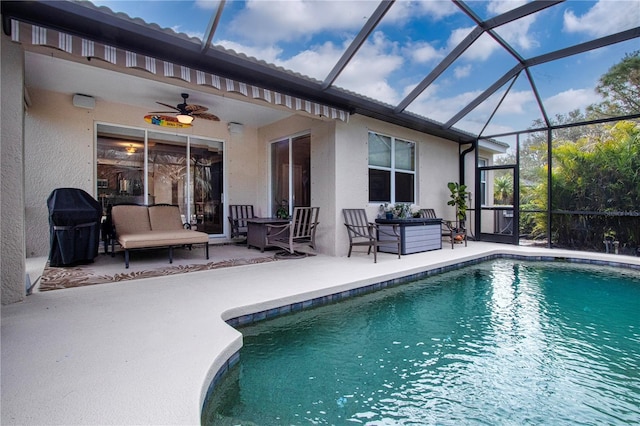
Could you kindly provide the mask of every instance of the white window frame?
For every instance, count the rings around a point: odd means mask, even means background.
[[[370,164],[370,159],[368,159],[368,169],[367,182],[369,182],[369,170],[375,170],[390,171],[390,200],[371,200],[371,194],[368,194],[369,204],[389,203],[394,204],[401,201],[395,201],[396,187],[396,180],[395,178],[396,172],[399,172],[413,175],[413,192],[412,196],[413,200],[409,202],[415,205],[417,196],[417,171],[418,167],[417,162],[418,158],[417,151],[418,144],[414,141],[401,138],[370,130],[367,135],[367,148],[369,143],[369,138],[371,134],[387,137],[391,139],[391,163],[390,167],[376,166]],[[396,140],[413,144],[413,158],[414,170],[411,170],[396,168],[395,160],[396,144]]]

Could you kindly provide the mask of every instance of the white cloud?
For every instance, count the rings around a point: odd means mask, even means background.
[[[459,8],[455,6],[454,2],[434,1],[420,1],[414,3],[417,4],[418,9],[431,16],[437,19],[441,19],[459,12]]]
[[[320,46],[315,46],[311,49],[305,50],[288,59],[284,60],[273,59],[274,63],[288,69],[294,70],[304,75],[320,80],[324,80],[342,55],[344,48],[336,47],[332,42],[327,42]]]
[[[503,101],[497,113],[487,127],[484,133],[488,134],[506,132],[526,128],[533,119],[541,117],[532,92],[528,91],[519,91],[510,93]],[[438,97],[438,90],[429,93],[425,93],[409,106],[408,110],[432,119],[445,123],[480,95],[481,91],[469,91],[450,97]],[[485,125],[491,114],[496,106],[496,102],[486,100],[458,122],[453,124],[454,127],[471,132],[479,132]],[[501,98],[503,93],[497,93],[491,99]]]
[[[530,32],[531,27],[540,13],[536,13],[519,19],[496,28],[496,33],[518,49],[528,50],[538,46],[535,35]],[[497,50],[501,48],[497,42],[490,36],[484,33],[477,39],[463,55],[465,60],[474,61],[486,61]],[[498,15],[513,9],[525,3],[524,1],[501,0],[487,3],[487,9],[491,15]],[[449,51],[459,44],[475,27],[464,27],[453,30],[447,42],[447,47]]]
[[[531,27],[542,12],[540,12],[534,15],[530,15],[496,28],[496,33],[500,35],[507,42],[511,44],[514,48],[518,48],[524,50],[529,50],[538,46],[539,42],[536,40],[536,36],[529,31]]]
[[[427,87],[420,95],[418,99],[423,98],[436,98],[438,95],[440,89],[440,85],[436,83],[433,83]],[[403,90],[403,98],[407,96],[417,86],[417,82],[416,84],[411,84],[406,86]]]
[[[434,20],[441,20],[460,11],[452,2],[446,1],[423,1],[401,0],[395,2],[385,17],[385,20],[392,22],[402,21],[402,20],[424,16],[430,17]]]
[[[294,41],[301,38],[307,39],[319,32],[349,31],[354,33],[359,31],[375,8],[376,3],[360,1],[352,2],[291,0],[287,1],[270,1],[250,0],[232,21],[229,27],[236,33],[253,42],[264,45],[284,41]]]
[[[537,110],[537,105],[532,91],[515,91],[511,90],[502,103],[498,112],[504,115],[510,115],[515,114],[520,115],[529,113],[533,104]]]
[[[404,61],[396,44],[388,40],[382,32],[376,32],[371,39],[364,43],[358,52],[338,77],[334,84],[345,89],[385,102],[392,104],[399,102],[399,92],[388,83],[390,75],[401,67]],[[338,46],[330,42],[326,42],[321,45],[312,46],[289,58],[282,58],[282,50],[274,46],[266,47],[254,46],[250,47],[229,41],[218,42],[225,47],[265,61],[319,80],[323,81],[334,66],[351,40],[345,40],[342,46]]]
[[[471,74],[472,66],[471,64],[468,64],[464,66],[459,66],[454,68],[454,74],[455,78],[459,79],[467,77]]]
[[[282,54],[282,49],[281,49],[274,45],[265,47],[261,46],[247,46],[234,41],[226,40],[221,40],[216,43],[227,49],[231,49],[238,53],[244,54],[250,57],[254,57],[267,62],[274,64],[278,61],[278,57]]]
[[[507,12],[528,3],[524,0],[492,0],[487,3],[487,10],[493,14],[498,15]]]
[[[408,110],[434,120],[442,122],[446,122],[450,119],[482,92],[478,91],[470,91],[447,98],[439,98],[435,96],[428,96],[422,95],[407,108]]]
[[[601,102],[602,98],[592,89],[570,89],[547,98],[543,101],[546,111],[549,116],[554,116],[557,114],[565,114],[576,109],[584,110],[588,106],[594,103]]]
[[[599,0],[588,12],[581,16],[577,16],[571,9],[564,12],[564,31],[572,33],[585,33],[594,36],[603,36],[636,27],[640,21],[640,3],[635,0],[628,1],[614,0]]]
[[[420,42],[418,43],[410,43],[406,45],[403,49],[405,55],[411,58],[414,62],[421,63],[426,63],[442,59],[444,56],[444,52],[435,48],[430,44],[426,42]]]
[[[486,32],[473,42],[473,43],[462,55],[461,57],[469,61],[484,61],[488,59],[494,51],[498,49],[499,47],[498,43],[490,36]],[[447,50],[450,51],[454,49],[459,43],[463,41],[474,28],[475,27],[466,27],[453,30],[447,42]]]
[[[336,81],[336,85],[344,88],[387,103],[396,104],[399,100],[398,92],[387,83],[390,74],[400,68],[404,62],[403,57],[397,53],[397,46],[384,37],[383,33],[377,31],[373,37],[373,43],[367,42],[362,46],[358,53],[351,61]]]
[[[516,130],[513,126],[505,125],[500,123],[496,123],[494,119],[493,121],[489,123],[483,133],[483,135],[501,134],[506,133],[512,132]],[[475,131],[475,133],[480,132],[481,128]],[[501,141],[508,143],[511,141],[505,140]],[[521,130],[522,128],[520,125],[518,130]],[[468,131],[474,132],[473,130],[470,130],[464,129]],[[497,139],[500,140],[500,138]]]

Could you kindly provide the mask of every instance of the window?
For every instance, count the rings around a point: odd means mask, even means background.
[[[369,132],[368,144],[369,154],[369,202],[386,202],[395,203],[400,202],[413,203],[415,199],[415,143],[388,136],[378,134],[373,132]]]
[[[486,171],[481,169],[480,174],[480,200],[482,205],[487,205],[487,192]],[[478,158],[478,167],[488,167],[488,159]]]

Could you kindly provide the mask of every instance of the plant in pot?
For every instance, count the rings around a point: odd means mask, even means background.
[[[279,219],[288,219],[289,217],[288,201],[287,200],[283,200],[279,203],[279,207],[276,211],[276,217]]]
[[[397,203],[394,207],[394,217],[401,218],[399,219],[404,219],[411,218],[412,216],[411,208],[411,204],[409,203]]]
[[[446,185],[450,191],[450,199],[447,203],[447,205],[454,206],[456,210],[456,220],[458,223],[457,227],[464,229],[466,216],[467,204],[466,204],[468,195],[467,186],[463,184],[459,184],[456,182],[450,182]]]
[[[381,205],[381,209],[383,212],[383,218],[389,219],[389,220],[394,218],[394,214],[395,206],[392,204],[386,203],[383,205]]]

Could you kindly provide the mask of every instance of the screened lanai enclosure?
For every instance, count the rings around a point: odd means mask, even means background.
[[[26,45],[24,34],[17,34],[18,21],[80,37],[127,53],[127,63],[114,58],[113,66],[131,67],[131,53],[154,59],[135,66],[157,74],[154,61],[165,61],[314,102],[352,114],[363,115],[450,140],[460,146],[459,183],[472,182],[463,161],[475,157],[474,184],[470,184],[467,215],[471,237],[481,240],[639,255],[640,237],[640,25],[640,0],[606,1],[302,1],[104,1],[84,2],[2,2],[4,32]],[[181,204],[184,214],[215,233],[220,219],[220,172],[222,152],[213,140],[180,140],[147,132],[127,135],[127,142],[100,137],[98,153],[98,189],[104,200],[118,198]],[[508,144],[507,153],[484,159],[477,149],[487,140]],[[283,178],[277,182],[279,199],[293,198],[299,188]],[[114,157],[114,143],[122,143],[133,151]],[[137,92],[134,97],[152,104],[156,99]],[[197,89],[198,82],[181,81]],[[88,53],[70,52],[87,59]]]
[[[591,251],[597,251],[638,256],[640,236],[640,135],[637,116],[628,119],[553,128],[548,130],[529,131],[512,135],[514,150],[496,161],[498,165],[478,167],[479,185],[483,189],[489,181],[492,187],[492,194],[486,194],[476,211],[482,240],[505,242],[516,244],[536,244],[555,247]]]

